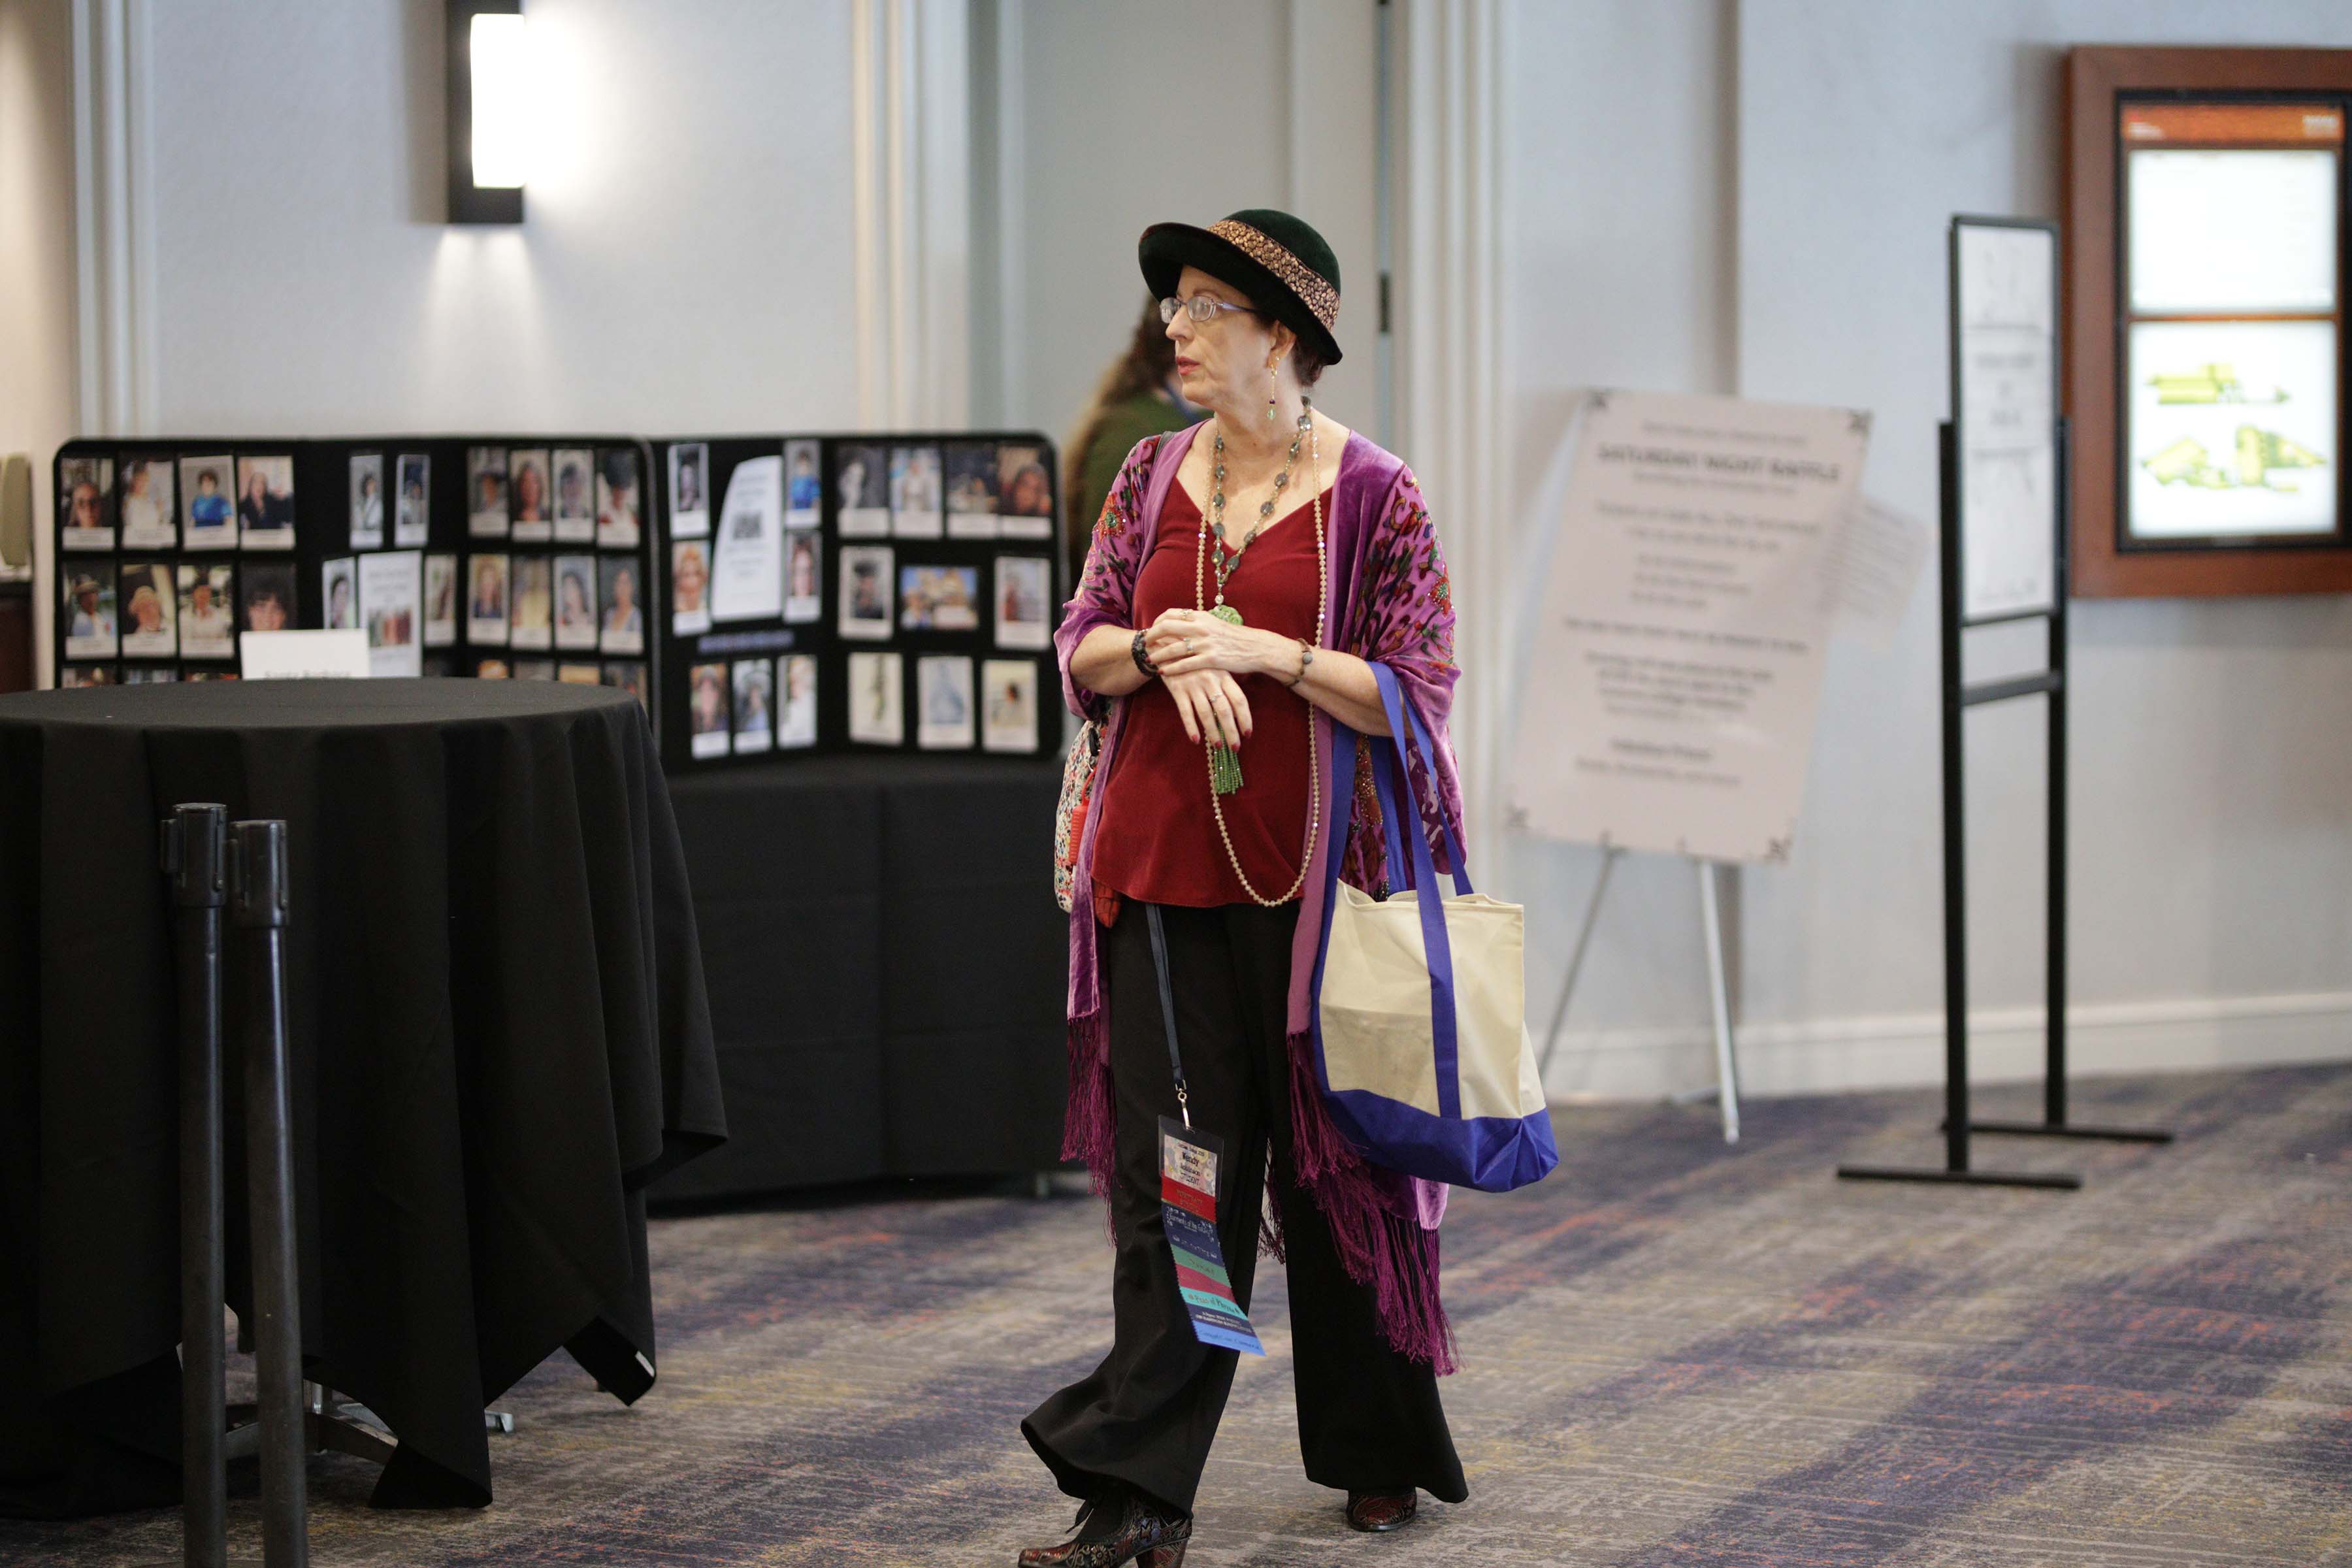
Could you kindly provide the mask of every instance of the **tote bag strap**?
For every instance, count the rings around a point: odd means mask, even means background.
[[[1404,886],[1407,849],[1394,826],[1404,819],[1401,801],[1412,800],[1415,837],[1426,844],[1426,831],[1416,794],[1411,789],[1408,760],[1403,749],[1408,732],[1433,778],[1437,768],[1435,745],[1417,711],[1402,701],[1400,684],[1388,666],[1374,661],[1371,666],[1390,725],[1391,738],[1373,738],[1373,775],[1387,831],[1384,836],[1391,889]],[[1468,875],[1465,853],[1450,823],[1441,819],[1439,826],[1448,854],[1457,893],[1467,894],[1475,891]],[[1428,885],[1416,878],[1415,887]]]
[[[1436,1088],[1441,1115],[1451,1120],[1460,1118],[1459,1057],[1452,952],[1433,862],[1416,805],[1409,826],[1398,809],[1397,790],[1411,795],[1409,776],[1401,783],[1391,774],[1402,773],[1401,743],[1410,729],[1422,743],[1425,761],[1434,766],[1434,750],[1415,714],[1409,722],[1395,676],[1381,662],[1370,663],[1395,742],[1374,741],[1374,768],[1391,866],[1391,892],[1402,887],[1399,839],[1408,840],[1429,982]],[[1470,891],[1459,846],[1448,829],[1447,847],[1456,871],[1456,886],[1464,892]]]

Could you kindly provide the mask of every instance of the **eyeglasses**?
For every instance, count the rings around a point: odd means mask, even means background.
[[[1215,319],[1219,312],[1233,311],[1263,315],[1261,311],[1251,307],[1221,301],[1205,295],[1197,294],[1189,298],[1167,297],[1158,301],[1162,323],[1171,323],[1181,309],[1196,323],[1205,324]]]

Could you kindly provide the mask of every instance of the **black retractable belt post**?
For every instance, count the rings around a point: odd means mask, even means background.
[[[301,1382],[299,1311],[288,1069],[285,951],[289,883],[285,822],[263,819],[232,825],[228,862],[233,919],[238,931],[239,1022],[243,1049],[247,1114],[247,1160],[251,1217],[265,1556],[268,1568],[307,1568],[306,1440]]]
[[[215,804],[183,804],[163,823],[162,862],[173,899],[180,1034],[181,1255],[184,1560],[188,1568],[222,1568],[226,1562],[226,1413],[224,1321],[224,1199],[221,1067],[226,807]]]

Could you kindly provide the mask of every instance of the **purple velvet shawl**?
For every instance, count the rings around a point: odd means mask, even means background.
[[[1344,781],[1356,804],[1338,876],[1375,895],[1385,890],[1385,848],[1366,749],[1359,736],[1316,708],[1311,718],[1321,759],[1321,828],[1303,889],[1292,957],[1288,1021],[1296,1174],[1326,1215],[1349,1276],[1372,1291],[1383,1336],[1401,1352],[1448,1373],[1455,1367],[1453,1337],[1440,1300],[1437,1226],[1445,1206],[1446,1187],[1370,1166],[1332,1125],[1324,1106],[1314,1043],[1317,964],[1332,879],[1333,835]],[[1437,744],[1434,759],[1413,758],[1409,770],[1438,868],[1450,870],[1441,824],[1462,835],[1462,801],[1446,724],[1458,672],[1453,658],[1454,611],[1445,565],[1416,481],[1400,458],[1351,432],[1326,513],[1331,616],[1326,644],[1390,668]],[[1082,639],[1097,626],[1132,626],[1132,587],[1195,427],[1139,442],[1122,465],[1094,530],[1085,570],[1055,637],[1066,704],[1103,727],[1095,787],[1076,859],[1067,1005],[1070,1087],[1063,1155],[1087,1163],[1097,1192],[1108,1194],[1114,1171],[1114,1112],[1093,894],[1096,832],[1125,716],[1125,703],[1077,687],[1069,662]],[[1270,1205],[1262,1240],[1279,1257],[1278,1223]]]

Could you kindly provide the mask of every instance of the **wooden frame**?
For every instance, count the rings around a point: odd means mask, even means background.
[[[2121,538],[2119,349],[2126,316],[2122,294],[2120,100],[2137,95],[2260,101],[2264,95],[2352,94],[2352,49],[2079,47],[2069,52],[2063,97],[2062,153],[2065,187],[2062,396],[2074,429],[2072,592],[2080,596],[2177,596],[2352,592],[2352,528],[2313,544],[2262,542],[2125,547]],[[2352,419],[2346,373],[2352,351],[2338,333],[2339,429]],[[2343,258],[2352,237],[2339,224],[2338,311],[2343,310]],[[2352,491],[2339,471],[2339,519],[2352,516]]]

